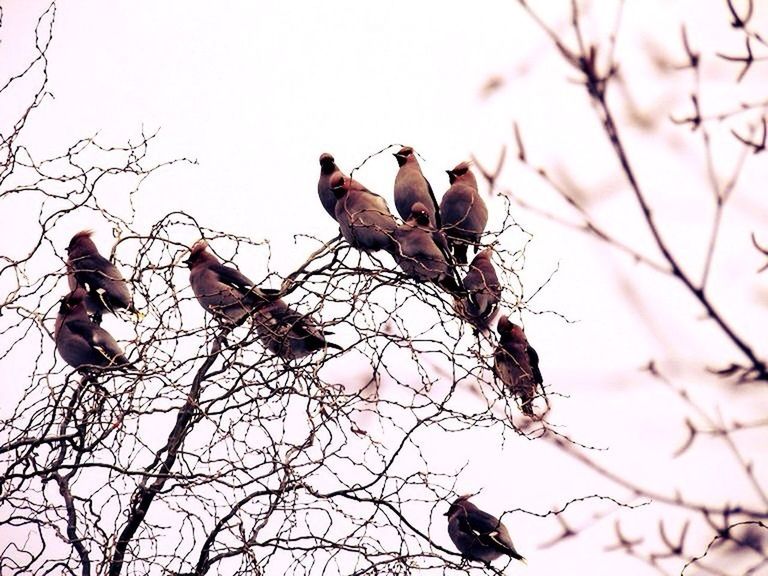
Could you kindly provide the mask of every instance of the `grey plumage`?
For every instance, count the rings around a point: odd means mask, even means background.
[[[497,375],[513,395],[521,400],[521,409],[527,416],[534,417],[533,400],[536,396],[538,387],[543,387],[543,379],[539,367],[539,358],[537,353],[529,344],[522,328],[511,322],[507,316],[500,316],[497,327],[500,338],[494,354],[494,369]]]
[[[488,220],[488,212],[484,200],[480,197],[475,176],[469,169],[469,163],[463,162],[452,169],[447,171],[451,185],[442,198],[440,205],[440,212],[443,229],[453,249],[454,255],[458,263],[467,264],[467,252],[468,244],[477,245],[480,241]]]
[[[336,219],[339,224],[343,236],[349,244],[361,250],[370,252],[389,248],[392,241],[392,236],[396,227],[396,222],[385,201],[382,197],[370,191],[354,179],[344,177],[340,174],[335,174],[331,181],[331,188],[337,199],[335,210]]]
[[[457,290],[458,286],[452,276],[452,267],[449,260],[450,254],[447,242],[442,232],[434,229],[430,223],[428,209],[420,202],[416,202],[406,222],[397,227],[393,234],[393,242],[390,250],[393,257],[400,267],[408,276],[423,282],[433,281],[442,284],[448,289],[453,288]]]
[[[132,295],[124,278],[115,265],[101,255],[91,238],[93,231],[85,230],[74,235],[67,248],[68,258],[67,262],[69,287],[72,292],[79,286],[83,287],[87,294],[85,302],[88,312],[94,315],[94,319],[98,324],[104,311],[113,313],[120,309],[125,309],[136,312],[132,302]]]
[[[477,254],[469,265],[469,269],[462,282],[464,288],[466,292],[466,297],[458,299],[456,303],[457,309],[461,315],[474,325],[482,330],[487,329],[497,311],[498,304],[501,298],[502,288],[491,260],[494,251],[490,248],[486,248]]]
[[[265,294],[255,286],[253,282],[235,268],[222,264],[219,259],[207,250],[207,243],[202,240],[194,244],[190,250],[190,256],[185,262],[190,270],[190,285],[200,305],[225,325],[239,325],[249,317],[257,306],[265,304],[268,300]]]
[[[339,169],[335,163],[334,157],[328,153],[322,153],[319,159],[321,169],[318,184],[318,194],[321,202],[325,210],[329,213],[332,218],[336,219],[335,208],[337,201],[336,197],[331,189],[331,181],[334,176],[338,174],[344,177],[346,177]]]
[[[507,529],[499,519],[481,510],[469,501],[469,496],[465,495],[458,498],[452,503],[447,514],[448,518],[448,532],[451,539],[464,558],[469,560],[483,562],[487,564],[503,555],[507,555],[515,559],[525,562],[525,558],[517,552],[512,542]]]
[[[404,147],[394,154],[399,167],[394,186],[394,200],[396,209],[403,220],[409,219],[414,204],[418,202],[423,205],[429,217],[430,224],[437,229],[441,228],[441,223],[438,204],[431,187],[422,171],[412,147]]]
[[[83,371],[91,367],[98,367],[123,366],[130,363],[113,337],[104,329],[90,319],[86,310],[85,300],[87,295],[83,288],[79,287],[62,299],[55,324],[54,333],[55,345],[60,355],[69,365],[78,370]]]
[[[279,298],[258,309],[254,320],[256,329],[260,339],[266,348],[276,355],[286,359],[298,359],[327,347],[342,350],[342,347],[327,341],[321,328],[307,315],[302,314],[287,305],[283,300]]]

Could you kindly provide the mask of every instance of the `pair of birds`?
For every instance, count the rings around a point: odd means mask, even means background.
[[[60,355],[69,365],[81,371],[93,368],[124,367],[130,363],[111,334],[99,325],[104,313],[113,313],[122,309],[136,313],[128,284],[116,266],[100,254],[91,237],[92,231],[82,231],[73,236],[67,248],[68,256],[67,264],[70,293],[62,299],[54,328],[55,345]],[[201,240],[191,247],[189,260],[184,261],[190,269],[190,282],[198,302],[224,326],[237,326],[252,317],[260,340],[272,353],[287,359],[300,358],[326,347],[341,348],[326,341],[324,334],[311,318],[289,307],[279,296],[279,291],[258,288],[246,277],[237,270],[223,264],[207,250],[207,244]]]
[[[481,510],[469,501],[470,495],[463,495],[454,501],[445,515],[448,517],[448,530],[449,536],[456,547],[465,559],[472,561],[478,561],[487,564],[503,555],[509,556],[526,564],[525,558],[516,551],[507,529],[499,519],[492,515]]]
[[[382,250],[389,252],[406,275],[423,282],[435,282],[450,292],[458,299],[472,299],[466,297],[482,290],[488,293],[486,299],[492,299],[500,289],[488,253],[472,263],[472,267],[489,270],[489,281],[479,284],[471,278],[461,281],[455,275],[454,261],[466,266],[468,246],[473,245],[476,251],[488,220],[487,206],[479,194],[476,178],[465,161],[448,171],[450,186],[439,204],[428,181],[424,176],[413,149],[404,147],[394,154],[399,166],[394,185],[395,206],[404,223],[398,224],[384,199],[340,171],[332,154],[325,153],[320,156],[320,176],[318,182],[318,194],[324,208],[338,223],[343,237],[354,247],[367,252]],[[493,310],[489,307],[477,313],[477,303],[470,303],[461,309],[473,308],[474,318],[482,325]]]

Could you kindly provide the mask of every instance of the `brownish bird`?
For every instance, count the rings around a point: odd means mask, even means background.
[[[354,179],[343,177],[340,173],[333,176],[331,183],[331,188],[337,199],[335,210],[335,215],[343,236],[351,246],[367,252],[371,252],[383,249],[387,249],[391,246],[392,236],[396,227],[396,222],[385,201],[382,197],[370,191]]]
[[[502,292],[502,288],[491,260],[493,253],[492,248],[486,248],[478,253],[469,265],[469,269],[462,282],[467,296],[456,300],[456,308],[459,313],[476,327],[482,330],[487,330],[497,311]]]
[[[413,149],[407,145],[394,154],[399,167],[394,186],[394,200],[396,209],[403,220],[410,219],[414,204],[421,203],[428,214],[430,225],[437,229],[441,227],[438,202],[435,197],[431,186],[423,174]]]
[[[318,194],[321,202],[325,210],[329,213],[332,218],[336,219],[335,210],[337,199],[331,188],[331,181],[336,174],[346,177],[340,170],[335,163],[334,157],[328,153],[322,153],[319,159],[321,169],[318,184]]]
[[[80,371],[85,371],[93,367],[103,368],[113,366],[124,366],[130,363],[113,337],[103,328],[91,320],[87,312],[85,302],[87,295],[83,287],[79,287],[62,299],[54,327],[54,337],[56,348],[62,358],[71,366]]]
[[[94,317],[95,323],[100,323],[102,314],[106,312],[113,313],[117,310],[122,309],[137,313],[132,302],[132,296],[126,281],[116,266],[100,254],[91,237],[94,233],[89,230],[84,230],[75,234],[71,239],[67,248],[68,258],[67,262],[69,287],[72,292],[79,286],[83,287],[87,294],[85,301],[86,308]]]
[[[476,247],[480,241],[488,220],[488,212],[485,203],[478,193],[478,186],[474,174],[470,171],[468,162],[462,162],[452,169],[447,171],[451,185],[442,198],[440,205],[440,216],[442,220],[442,227],[453,249],[454,256],[459,264],[467,264],[467,245],[471,244]]]
[[[501,316],[496,327],[500,338],[494,354],[494,369],[497,375],[515,397],[520,399],[522,412],[531,417],[535,417],[533,406],[533,400],[537,393],[537,389],[543,385],[543,379],[539,367],[539,357],[535,350],[529,344],[522,328],[511,322],[507,316]]]
[[[268,297],[248,278],[233,267],[225,265],[213,254],[207,250],[208,244],[203,239],[191,246],[189,258],[183,262],[190,268],[190,284],[195,295],[201,306],[223,324],[233,326],[240,324],[253,313],[255,308],[268,302]]]
[[[469,501],[469,495],[464,495],[456,499],[451,505],[446,515],[448,519],[448,532],[451,539],[464,558],[473,561],[478,561],[487,564],[503,555],[507,555],[525,563],[525,558],[516,551],[506,527],[498,518],[481,510]]]

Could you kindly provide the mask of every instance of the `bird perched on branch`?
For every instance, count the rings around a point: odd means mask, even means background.
[[[336,219],[335,208],[337,201],[336,197],[331,189],[331,180],[337,174],[347,178],[339,169],[335,163],[334,157],[328,153],[322,153],[319,159],[321,169],[318,184],[318,194],[321,202],[325,210],[329,213],[332,218]]]
[[[218,258],[207,250],[208,244],[203,239],[191,246],[189,258],[183,262],[190,268],[190,284],[195,295],[201,306],[223,324],[231,326],[239,325],[251,315],[255,308],[269,302],[268,297],[249,279],[235,268],[222,264]]]
[[[327,342],[323,333],[313,320],[291,308],[279,297],[280,291],[259,288],[249,279],[233,267],[224,265],[207,248],[207,243],[203,240],[195,243],[190,250],[190,257],[185,261],[190,269],[190,284],[201,306],[226,326],[238,326],[251,316],[260,340],[272,353],[287,359],[297,359],[326,347],[341,349],[338,345]]]
[[[342,347],[327,341],[324,333],[311,317],[300,313],[287,305],[282,299],[278,298],[263,307],[259,308],[255,316],[255,326],[260,340],[266,348],[279,357],[286,359],[297,359],[326,348],[343,349]]]
[[[71,366],[80,371],[86,371],[90,368],[95,367],[125,366],[130,363],[113,337],[103,328],[91,320],[87,313],[85,301],[87,297],[86,291],[80,286],[62,299],[54,327],[54,338],[56,347],[61,357]]]
[[[394,186],[394,199],[396,210],[404,220],[410,219],[413,206],[417,202],[422,204],[428,215],[430,225],[437,229],[441,228],[441,223],[438,203],[434,195],[432,188],[422,172],[414,151],[412,147],[404,147],[394,154],[399,167]]]
[[[337,199],[335,210],[335,215],[343,236],[351,246],[369,252],[390,248],[392,240],[392,236],[396,227],[396,222],[385,201],[382,197],[370,191],[354,179],[346,178],[339,173],[333,176],[331,180],[331,189]]]
[[[72,292],[79,286],[83,287],[87,293],[85,304],[87,311],[92,314],[96,323],[100,323],[103,312],[113,313],[117,310],[122,309],[138,314],[133,306],[131,293],[124,278],[115,265],[101,255],[91,238],[93,232],[89,230],[84,230],[75,234],[71,239],[67,248],[68,258],[67,262],[69,287]]]
[[[451,245],[457,262],[466,265],[468,244],[476,246],[480,241],[488,220],[488,212],[485,203],[478,193],[478,186],[474,174],[470,171],[468,162],[462,162],[452,169],[447,171],[451,185],[442,198],[440,205],[440,213],[443,229]]]
[[[498,304],[501,298],[502,288],[491,260],[494,251],[490,248],[486,248],[477,254],[469,265],[469,269],[462,282],[467,296],[456,300],[456,308],[460,315],[481,330],[486,330],[496,313]]]
[[[446,515],[448,519],[448,532],[451,539],[464,558],[473,561],[479,561],[488,564],[504,554],[526,563],[525,558],[517,552],[512,542],[507,529],[499,519],[481,510],[469,501],[470,495],[464,495],[456,499],[451,505]]]
[[[429,211],[425,205],[417,201],[413,205],[408,219],[394,231],[391,253],[395,260],[403,271],[410,277],[423,282],[434,281],[456,295],[461,291],[457,281],[453,276],[453,268],[450,262],[450,252],[446,239],[442,232],[433,228],[430,222]]]
[[[520,399],[522,412],[531,417],[535,417],[533,402],[538,388],[543,386],[543,379],[539,367],[539,358],[534,348],[530,346],[522,328],[511,322],[507,316],[500,316],[497,327],[500,338],[494,354],[494,370],[497,375],[514,396]]]

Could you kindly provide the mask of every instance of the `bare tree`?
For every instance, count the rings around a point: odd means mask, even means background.
[[[38,213],[2,257],[1,361],[13,370],[23,392],[0,425],[0,528],[6,537],[0,555],[2,574],[171,574],[337,573],[463,572],[466,564],[447,542],[445,513],[456,494],[457,469],[435,465],[433,438],[485,427],[494,431],[500,443],[510,434],[538,438],[549,428],[545,420],[521,415],[516,402],[492,373],[496,336],[479,332],[456,313],[454,300],[436,284],[416,282],[399,271],[388,256],[364,255],[340,239],[298,238],[309,255],[303,265],[284,278],[270,271],[270,244],[209,229],[189,211],[171,212],[144,229],[139,222],[142,184],[155,173],[192,163],[187,159],[154,162],[151,150],[156,134],[144,134],[122,146],[107,145],[95,137],[82,139],[53,157],[39,158],[27,137],[26,124],[48,97],[48,53],[55,26],[56,4],[51,4],[36,23],[36,57],[0,88],[0,99],[17,89],[28,90],[30,103],[14,122],[3,126],[0,201],[9,206],[20,196]],[[115,236],[109,255],[131,284],[139,317],[126,314],[105,318],[132,363],[127,369],[74,372],[55,355],[52,328],[59,299],[68,292],[64,252],[75,216],[85,214],[111,225]],[[251,322],[224,328],[202,311],[189,288],[189,272],[183,264],[191,245],[202,237],[223,261],[237,265],[323,326],[345,351],[324,350],[301,360],[284,360],[263,348]],[[505,248],[505,234],[525,234],[508,218],[484,240],[495,247],[496,264],[505,286],[504,306],[508,312],[524,308],[518,274],[524,251]],[[557,516],[567,503],[541,516]]]

